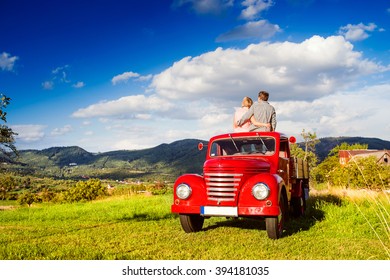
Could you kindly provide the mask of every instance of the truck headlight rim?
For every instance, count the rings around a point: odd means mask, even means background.
[[[270,189],[267,184],[263,183],[260,182],[260,183],[255,184],[252,189],[252,195],[258,200],[264,200],[268,198],[270,193]]]
[[[179,198],[184,200],[189,198],[192,192],[192,191],[191,187],[188,184],[182,183],[176,187],[176,194],[178,197]]]

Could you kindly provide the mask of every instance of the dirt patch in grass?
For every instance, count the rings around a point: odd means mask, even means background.
[[[15,208],[16,207],[11,205],[9,206],[0,206],[0,211],[11,210]]]
[[[333,195],[342,198],[353,198],[351,199],[365,198],[369,197],[372,198],[376,198],[381,195],[386,194],[388,193],[386,191],[380,190],[358,189],[333,189],[319,190],[311,189],[310,192],[311,195]]]

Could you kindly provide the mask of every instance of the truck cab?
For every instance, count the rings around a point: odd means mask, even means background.
[[[245,217],[264,218],[268,236],[273,239],[277,239],[281,237],[285,220],[290,212],[296,216],[302,215],[305,210],[306,201],[308,194],[308,168],[306,163],[299,159],[291,157],[289,144],[296,138],[286,136],[278,132],[245,132],[243,133],[232,133],[215,136],[211,138],[207,146],[206,158],[203,167],[203,174],[185,174],[176,179],[174,186],[174,200],[170,211],[179,214],[181,226],[185,232],[194,232],[202,230],[204,218],[219,216],[226,217]]]

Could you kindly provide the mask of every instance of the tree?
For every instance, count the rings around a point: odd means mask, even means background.
[[[317,137],[316,132],[310,133],[312,132],[305,132],[305,129],[303,129],[301,135],[302,136],[304,140],[304,145],[305,147],[304,152],[305,150],[305,155],[304,160],[308,160],[309,162],[309,158],[312,162],[316,163],[318,159],[317,158],[315,154],[315,148],[316,144],[320,142],[319,138],[318,140]]]
[[[0,94],[0,118],[3,123],[4,121],[4,124],[0,124],[0,154],[4,155],[8,158],[13,153],[17,155],[18,153],[16,148],[14,144],[15,140],[14,136],[18,134],[14,132],[13,133],[12,129],[5,125],[7,122],[5,109],[9,104],[11,99],[8,97],[2,94]]]
[[[24,193],[19,196],[18,199],[19,204],[22,205],[27,204],[30,208],[32,204],[37,201],[37,196],[36,194],[31,192],[26,192],[28,193]]]
[[[17,184],[17,182],[13,176],[8,175],[4,174],[0,174],[0,199],[3,200],[7,199],[7,194],[14,189]]]
[[[100,196],[104,196],[108,194],[106,187],[102,185],[100,180],[98,179],[90,179],[87,181],[78,181],[75,186],[70,188],[64,193],[64,197],[66,201],[71,202],[87,201],[91,201],[95,199]]]
[[[349,161],[346,165],[342,167],[339,165],[330,172],[327,179],[329,184],[346,188],[359,189],[359,188],[376,189],[385,189],[389,187],[390,179],[390,167],[387,165],[378,163],[376,157],[370,156],[371,157],[354,158]]]
[[[297,144],[296,143],[292,143],[291,145],[290,143],[290,149],[291,155],[298,158],[302,158],[302,160],[305,156],[305,153],[303,149]]]
[[[292,144],[291,147],[291,155],[295,157],[301,158],[307,161],[309,165],[310,168],[314,168],[316,166],[318,159],[315,153],[315,145],[321,141],[317,138],[315,131],[314,133],[309,132],[305,132],[305,129],[303,129],[301,135],[303,137],[304,143],[304,149],[303,149],[297,144]]]

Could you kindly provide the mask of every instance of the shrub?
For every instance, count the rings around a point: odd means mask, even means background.
[[[390,181],[390,170],[389,166],[377,163],[377,158],[373,157],[368,157],[366,158],[361,158],[356,160],[352,160],[343,168],[344,172],[344,177],[348,182],[348,186],[352,187],[363,188],[372,188],[370,189],[379,188],[388,188]]]
[[[27,192],[22,194],[18,196],[18,202],[20,205],[24,205],[26,204],[30,207],[33,203],[34,202],[38,202],[38,198],[36,194],[31,192]]]
[[[40,196],[43,202],[48,202],[52,201],[55,197],[56,194],[48,189],[49,188],[45,188],[41,191]]]
[[[167,191],[167,185],[163,182],[159,181],[154,184],[149,186],[148,190],[154,195],[158,195],[165,194]]]
[[[7,199],[9,194],[12,190],[14,190],[18,183],[18,181],[14,178],[16,177],[6,174],[0,174],[0,199],[3,200]]]
[[[102,185],[100,180],[98,179],[90,179],[87,181],[78,181],[75,186],[68,189],[64,194],[64,200],[68,202],[91,201],[95,199],[100,196],[104,196],[108,194],[107,189]]]
[[[319,184],[326,183],[330,186],[340,186],[346,188],[365,188],[372,189],[385,188],[385,189],[390,187],[390,167],[387,165],[377,163],[377,158],[373,157],[358,158],[350,160],[346,166],[341,166],[339,160],[339,151],[342,150],[367,149],[368,145],[357,144],[349,145],[346,143],[342,143],[342,144],[334,148],[330,151],[328,156],[325,160],[312,170],[311,174],[315,180],[315,182]]]

